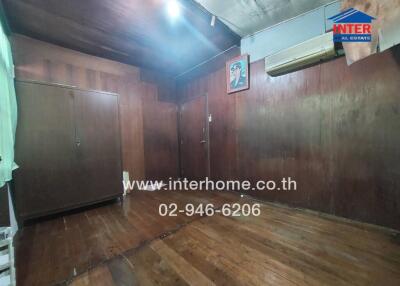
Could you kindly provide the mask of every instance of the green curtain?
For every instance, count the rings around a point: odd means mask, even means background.
[[[1,158],[0,165],[0,187],[4,186],[6,182],[11,180],[12,176],[12,171],[18,167],[14,162],[14,148],[15,134],[17,119],[17,108],[14,84],[14,69],[10,44],[1,24],[0,27],[0,154]]]

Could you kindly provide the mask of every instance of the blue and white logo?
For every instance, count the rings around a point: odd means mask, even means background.
[[[334,21],[333,30],[333,42],[370,42],[372,38],[371,33],[371,24],[373,20],[377,19],[361,11],[357,10],[353,8],[351,8],[327,19]]]

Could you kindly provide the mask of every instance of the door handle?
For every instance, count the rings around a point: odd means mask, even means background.
[[[206,140],[204,140],[200,141],[201,144],[205,144],[206,142]]]

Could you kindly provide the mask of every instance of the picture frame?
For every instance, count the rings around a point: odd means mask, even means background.
[[[229,94],[244,90],[249,89],[249,54],[245,54],[236,57],[226,62],[226,75],[227,93]]]

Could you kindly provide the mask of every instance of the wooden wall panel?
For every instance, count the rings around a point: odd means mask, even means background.
[[[136,67],[92,56],[46,43],[19,35],[13,35],[11,38],[16,76],[19,80],[33,80],[72,85],[84,89],[98,90],[119,93],[119,97],[122,151],[123,159],[123,169],[129,171],[131,179],[145,179],[145,165],[154,162],[153,157],[145,158],[145,151],[146,140],[144,136],[143,121],[144,115],[142,101],[146,94],[146,86],[150,85],[157,89],[156,83],[147,83],[143,81],[141,76],[142,70]],[[164,117],[168,122],[156,122],[153,128],[157,128],[158,123],[161,129],[166,123],[170,126],[175,126],[175,130],[171,130],[170,140],[177,140],[176,132],[177,124],[175,116]],[[171,152],[170,156],[179,156],[173,148],[166,151]],[[150,99],[155,105],[159,103],[157,96]],[[150,170],[153,166],[146,166]]]
[[[343,60],[335,65],[331,62],[321,68],[321,91],[325,96],[326,104],[322,105],[329,107],[330,118],[326,118],[326,128],[323,128],[331,153],[336,156],[330,159],[333,163],[331,169],[331,183],[334,189],[334,212],[348,217],[355,213],[357,218],[400,228],[400,149],[400,103],[399,99],[400,81],[400,67],[398,59],[393,50],[378,54],[352,65],[349,69]]]
[[[167,180],[170,178],[177,178],[179,173],[178,159],[177,124],[178,108],[175,103],[157,101],[158,90],[154,85],[142,84],[145,91],[142,97],[143,109],[143,124],[144,138],[146,143],[144,149],[146,160],[145,171],[146,175],[146,179],[160,179]]]
[[[264,61],[259,61],[251,65],[250,90],[228,95],[225,86],[225,68],[201,77],[180,83],[178,89],[181,100],[192,97],[201,92],[208,92],[213,121],[210,127],[211,161],[211,176],[215,179],[236,178],[254,182],[258,180],[279,180],[283,177],[291,177],[297,181],[298,191],[249,191],[251,195],[267,200],[312,209],[350,218],[400,229],[400,172],[400,115],[399,111],[400,69],[398,53],[393,49],[364,60],[349,67],[343,58],[278,77],[269,77],[264,71]]]

